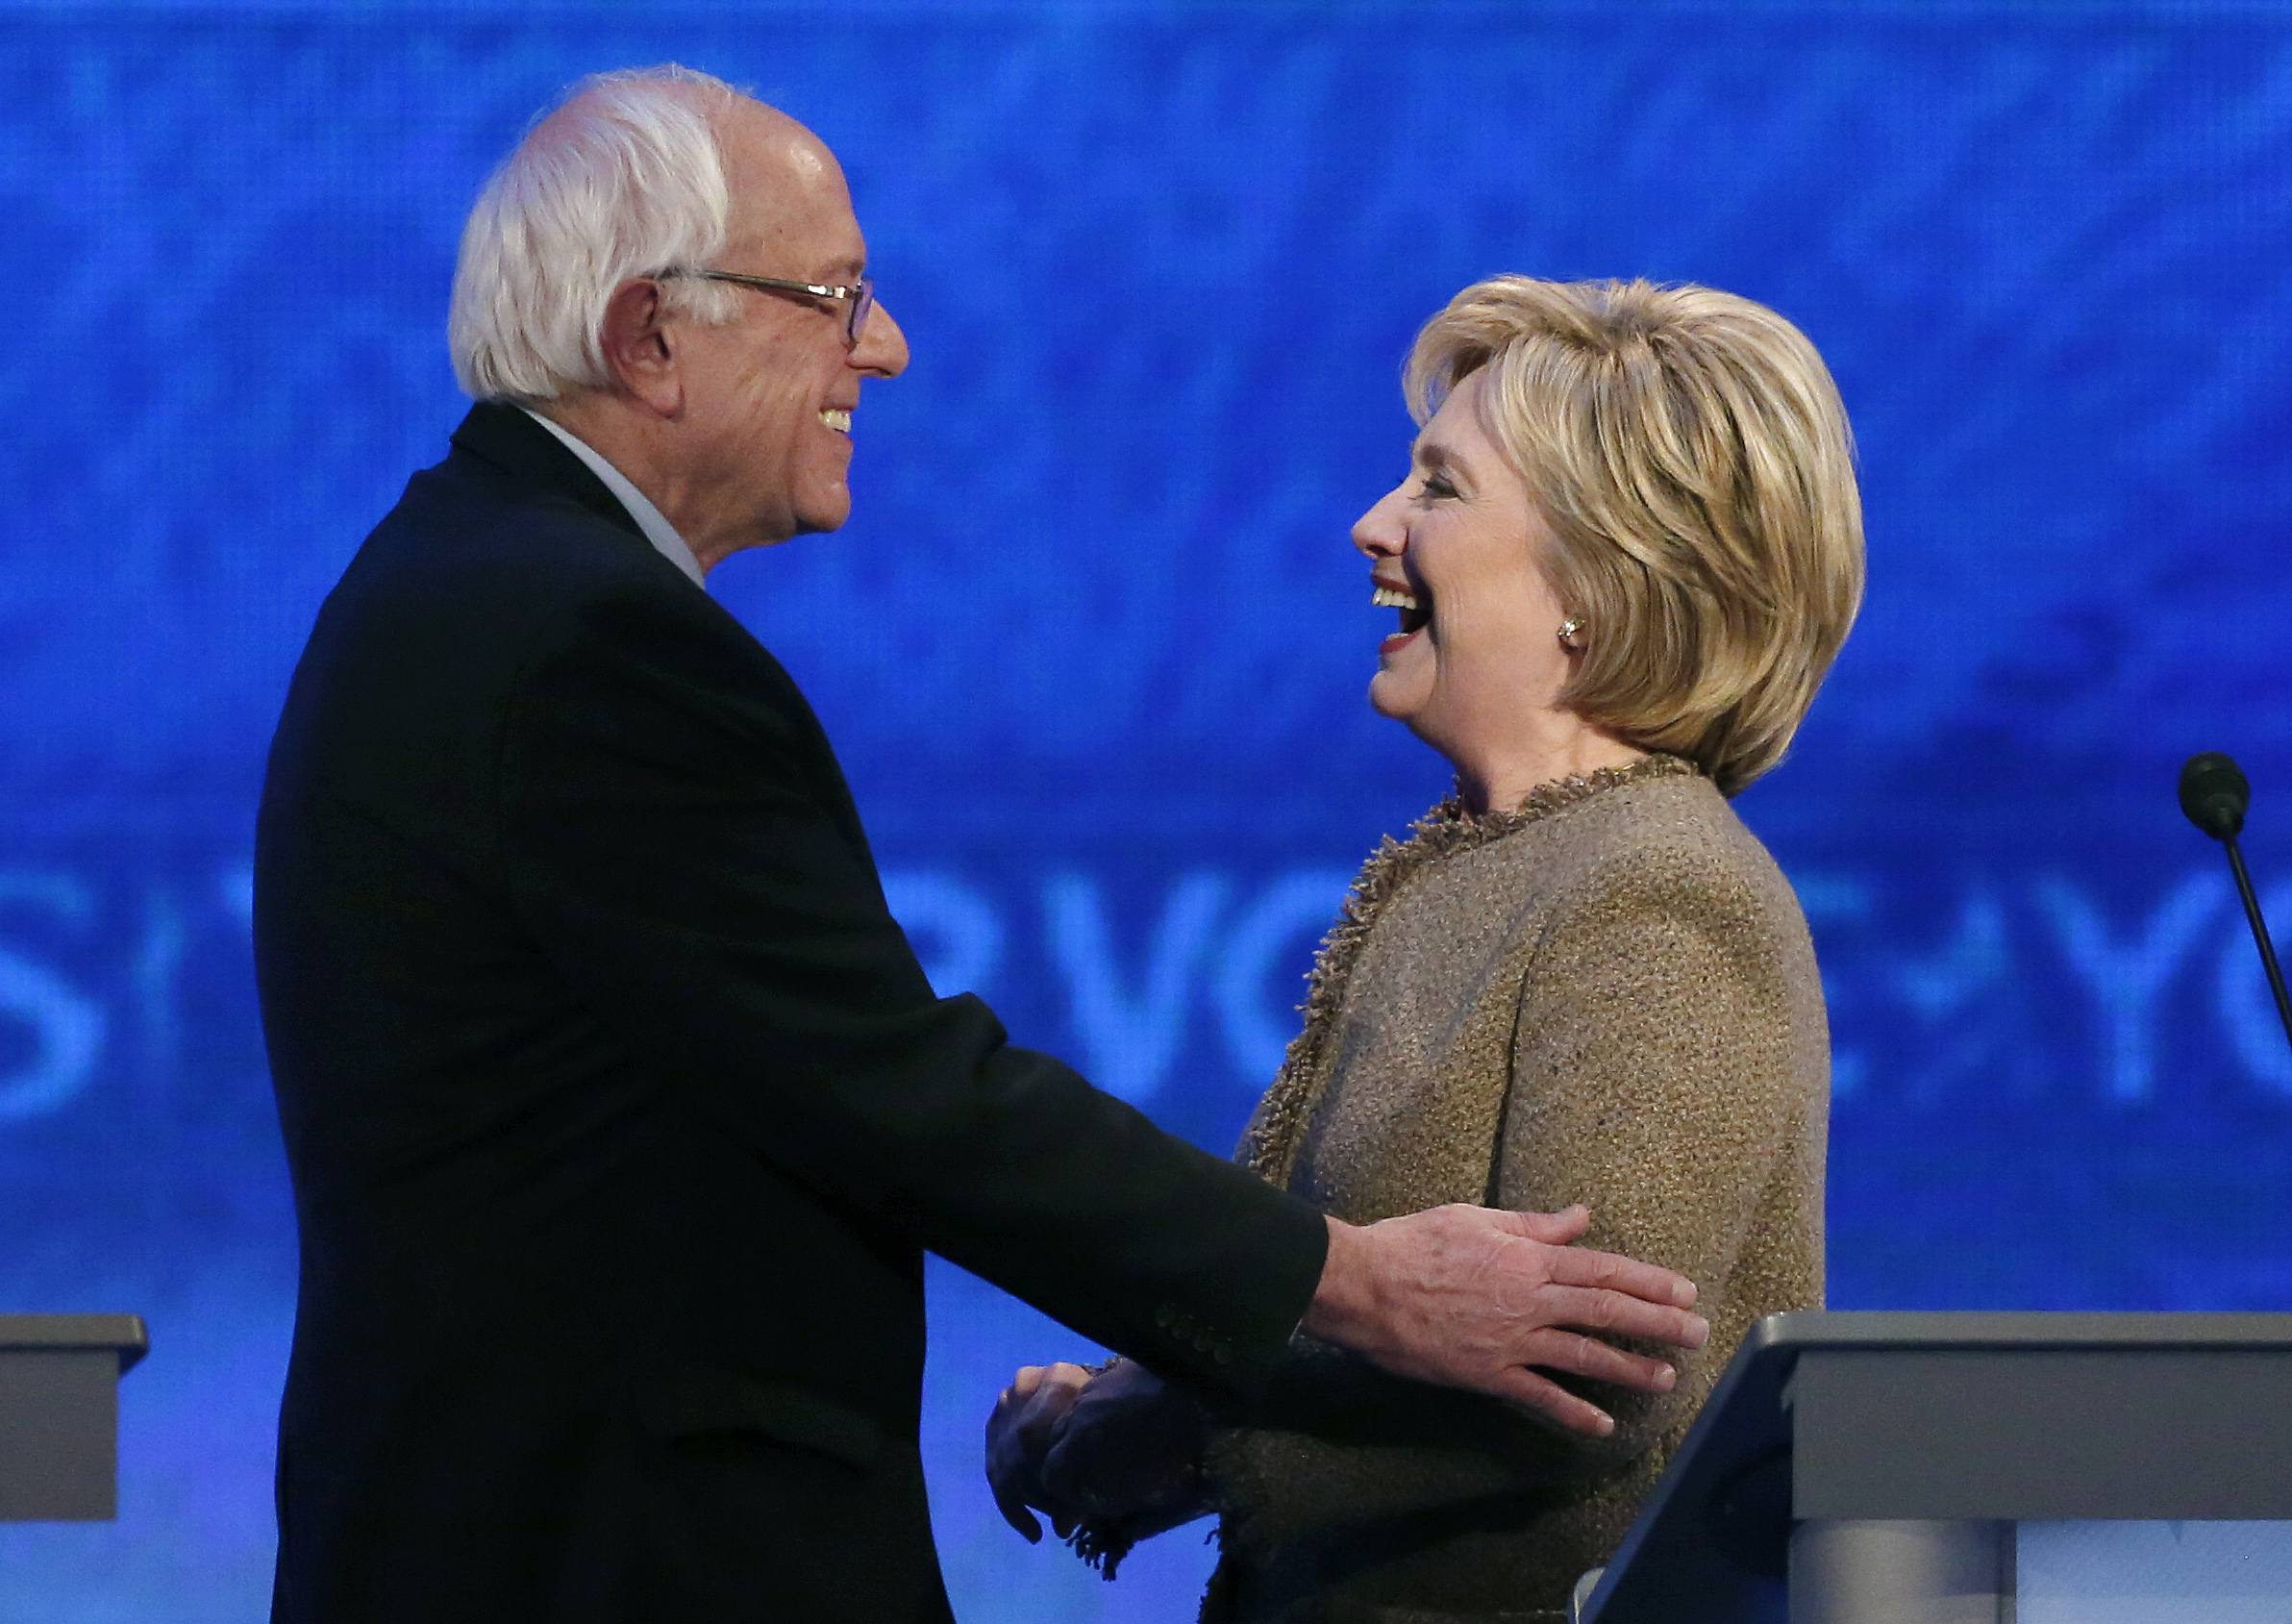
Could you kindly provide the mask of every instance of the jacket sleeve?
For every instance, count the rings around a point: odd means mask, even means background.
[[[1730,1324],[1729,1284],[1789,1135],[1806,1104],[1805,1074],[1794,1059],[1790,977],[1813,973],[1810,959],[1739,874],[1696,853],[1639,852],[1604,865],[1556,905],[1530,958],[1518,1010],[1497,1159],[1496,1199],[1511,1210],[1553,1211],[1582,1201],[1595,1215],[1584,1244],[1673,1267],[1699,1283],[1699,1310],[1718,1325]],[[1613,1414],[1617,1430],[1602,1441],[1567,1434],[1497,1400],[1397,1380],[1342,1352],[1300,1342],[1253,1412],[1254,1426],[1214,1436],[1207,1467],[1232,1539],[1264,1549],[1327,1533],[1337,1525],[1402,1516],[1489,1496],[1558,1491],[1621,1473],[1682,1433],[1733,1350],[1717,1339],[1696,1354],[1641,1347],[1676,1360],[1682,1378],[1672,1393],[1656,1397],[1568,1378],[1563,1382]]]
[[[724,1132],[830,1198],[892,1224],[1089,1337],[1216,1395],[1242,1395],[1260,1386],[1315,1289],[1327,1241],[1322,1219],[1307,1206],[1158,1129],[1050,1057],[1009,1046],[994,1014],[975,997],[934,998],[884,898],[833,757],[796,688],[728,615],[697,596],[630,589],[594,595],[533,652],[504,725],[498,783],[499,837],[513,904],[529,933],[626,1048]]]

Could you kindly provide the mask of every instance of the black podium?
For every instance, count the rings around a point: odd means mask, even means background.
[[[2233,1583],[2256,1598],[2286,1588],[2275,1618],[2292,1617],[2292,1313],[1807,1313],[1777,1314],[1756,1325],[1610,1564],[1578,1600],[1582,1624],[2011,1624],[2029,1574],[2028,1551],[2070,1552],[2052,1562],[2090,1574],[2117,1561],[2154,1575],[2172,1565],[2152,1554],[2106,1555],[2153,1527],[2180,1552],[2190,1525],[2238,1530]],[[2175,1580],[2143,1580],[2161,1596]]]
[[[147,1351],[146,1328],[137,1316],[98,1314],[0,1315],[0,1521],[109,1520],[116,1515],[117,1382]]]

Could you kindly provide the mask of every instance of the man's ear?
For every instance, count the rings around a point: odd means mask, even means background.
[[[652,279],[636,279],[622,284],[610,298],[599,332],[604,358],[620,390],[666,419],[680,415],[684,402],[676,335],[671,331],[660,287]]]

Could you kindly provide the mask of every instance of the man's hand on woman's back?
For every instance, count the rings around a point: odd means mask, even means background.
[[[1608,1414],[1529,1367],[1561,1371],[1648,1392],[1667,1391],[1677,1380],[1671,1365],[1616,1348],[1600,1337],[1628,1337],[1691,1349],[1707,1340],[1709,1326],[1693,1312],[1696,1286],[1670,1270],[1570,1244],[1590,1223],[1582,1206],[1550,1215],[1452,1204],[1358,1228],[1330,1218],[1330,1249],[1320,1287],[1301,1329],[1402,1376],[1491,1393],[1526,1405],[1567,1430],[1601,1437],[1614,1430]]]

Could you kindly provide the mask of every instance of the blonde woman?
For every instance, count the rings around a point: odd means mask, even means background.
[[[1820,1305],[1829,1039],[1807,930],[1788,884],[1727,800],[1781,760],[1856,615],[1863,545],[1847,420],[1829,373],[1808,340],[1774,311],[1710,288],[1503,278],[1469,287],[1423,329],[1405,375],[1420,430],[1408,476],[1355,526],[1376,603],[1397,611],[1369,696],[1455,765],[1456,792],[1364,867],[1312,974],[1304,1029],[1250,1125],[1239,1155],[1262,1175],[1357,1224],[1454,1201],[1589,1213],[1588,1242],[1681,1271],[1699,1284],[1712,1337],[1653,1395],[1555,1372],[1582,1407],[1566,1432],[1489,1399],[1398,1380],[1342,1352],[1300,1339],[1273,1391],[1247,1415],[1209,1414],[1135,1365],[1023,1371],[990,1423],[990,1471],[1005,1501],[1036,1504],[1103,1562],[1144,1534],[1214,1510],[1224,1553],[1202,1613],[1216,1624],[1478,1624],[1562,1617],[1575,1581],[1610,1554],[1749,1325],[1761,1314]]]

